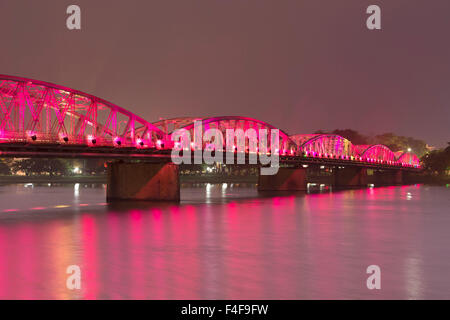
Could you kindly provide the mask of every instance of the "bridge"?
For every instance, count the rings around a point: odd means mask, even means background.
[[[214,128],[225,135],[227,129],[239,129],[272,130],[277,128],[263,121],[246,117],[234,116],[165,119],[151,123],[127,110],[100,98],[74,89],[42,81],[0,74],[0,157],[87,158],[100,158],[122,160],[114,162],[108,167],[108,199],[179,200],[179,168],[171,162],[172,149],[179,147],[173,139],[173,133],[181,128],[192,133],[196,122],[200,122],[203,130]],[[300,134],[290,135],[279,129],[279,148],[275,151],[279,157],[280,168],[275,176],[259,176],[258,190],[276,191],[305,190],[309,172],[319,168],[326,168],[333,173],[333,185],[341,187],[361,187],[373,182],[377,184],[402,184],[406,176],[421,170],[420,161],[416,155],[410,152],[395,153],[383,145],[354,145],[344,137],[331,134]],[[237,158],[239,153],[244,153],[247,160],[255,151],[247,148],[239,151],[224,144],[220,152],[231,153]],[[209,148],[207,142],[202,140],[199,144],[191,146],[193,150]]]

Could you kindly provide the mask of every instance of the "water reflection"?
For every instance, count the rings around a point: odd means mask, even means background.
[[[450,256],[445,249],[450,243],[448,228],[450,224],[448,188],[417,186],[374,188],[336,192],[327,191],[310,194],[295,193],[276,196],[260,195],[252,185],[232,184],[186,185],[182,190],[182,204],[120,202],[106,205],[104,186],[81,185],[35,185],[31,189],[22,185],[0,186],[0,299],[19,299],[37,298],[52,299],[284,299],[413,298],[450,298],[450,284],[446,272],[450,267]],[[382,272],[382,291],[371,291],[366,288],[366,267],[373,264],[380,265]],[[70,265],[80,265],[82,272],[82,291],[71,291],[66,288],[66,268]]]

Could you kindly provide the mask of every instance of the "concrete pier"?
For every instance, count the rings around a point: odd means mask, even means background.
[[[368,183],[367,175],[368,175],[366,168],[352,167],[347,167],[343,168],[334,168],[334,181],[333,185],[338,188],[355,188],[366,187]]]
[[[401,170],[381,170],[376,172],[375,181],[375,185],[382,186],[398,185],[402,185],[403,183],[403,171]]]
[[[307,168],[300,168],[280,167],[278,173],[274,175],[259,175],[258,182],[258,191],[307,191],[307,185],[306,181],[307,175]]]
[[[135,163],[115,162],[108,165],[107,178],[107,201],[120,200],[168,201],[174,201],[178,202],[180,199],[179,167],[172,163]]]

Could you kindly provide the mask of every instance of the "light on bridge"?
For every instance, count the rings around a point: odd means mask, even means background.
[[[136,141],[136,145],[139,147],[144,147],[144,141],[142,139],[138,138]]]
[[[97,142],[96,138],[94,136],[90,135],[87,137],[88,145],[92,146],[96,144]]]
[[[114,140],[114,144],[117,146],[121,146],[122,142],[120,138],[121,137],[115,137]]]
[[[27,134],[29,138],[33,141],[36,141],[37,140],[37,136],[35,132],[31,131],[27,131]]]
[[[60,135],[61,142],[62,140],[63,142],[68,143],[69,139],[67,135],[62,133]]]

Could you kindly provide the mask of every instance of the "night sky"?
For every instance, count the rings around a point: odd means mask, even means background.
[[[445,146],[450,139],[450,0],[392,0],[388,1],[342,0],[176,0],[83,0],[0,0],[0,73],[38,79],[64,85],[96,95],[119,105],[151,121],[169,117],[193,116],[242,115],[266,121],[290,133],[309,133],[321,129],[352,128],[367,134],[391,132],[422,139],[435,146]],[[69,31],[66,27],[66,7],[71,4],[79,4],[82,10],[82,31]],[[366,27],[366,7],[376,3],[382,8],[382,31],[369,31]]]

